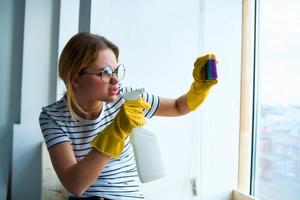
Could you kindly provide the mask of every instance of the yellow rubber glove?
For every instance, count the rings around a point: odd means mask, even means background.
[[[137,100],[128,100],[123,104],[118,113],[112,122],[89,143],[100,152],[106,156],[115,158],[119,157],[124,147],[124,142],[127,135],[131,133],[134,128],[144,125],[146,122],[144,115],[143,109],[149,109],[152,107],[143,99],[141,98]]]
[[[207,55],[197,58],[197,59],[194,64],[193,75],[194,81],[192,84],[190,89],[187,94],[187,103],[188,107],[191,111],[195,110],[200,106],[207,96],[210,90],[210,88],[218,82],[217,80],[206,80],[205,69],[205,63],[211,58],[215,58],[215,54],[207,54]]]

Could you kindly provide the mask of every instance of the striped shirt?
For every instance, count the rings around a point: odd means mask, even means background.
[[[90,120],[80,119],[76,121],[73,120],[68,110],[65,98],[63,98],[55,103],[42,108],[39,120],[42,133],[48,149],[59,143],[70,142],[74,152],[77,162],[83,159],[89,152],[92,148],[89,142],[111,122],[118,112],[121,106],[126,101],[119,94],[114,102],[104,104],[101,113],[97,118],[98,119]],[[110,159],[105,167],[98,177],[82,195],[83,196],[99,196],[115,200],[123,200],[144,199],[142,192],[140,190],[140,183],[137,172],[133,149],[128,136],[125,140],[125,145],[120,157],[116,159],[114,158]],[[143,93],[142,97],[152,106],[150,110],[144,110],[145,117],[150,118],[154,115],[159,105],[159,97],[147,93]],[[133,90],[132,88],[126,87],[120,89],[120,94]]]

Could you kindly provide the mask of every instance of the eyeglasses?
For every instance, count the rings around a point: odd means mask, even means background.
[[[80,75],[87,74],[99,76],[104,83],[109,83],[114,74],[115,74],[118,81],[120,81],[124,78],[125,74],[125,68],[123,64],[120,64],[114,71],[110,66],[106,66],[102,69],[100,73],[96,74],[82,71],[79,73]]]

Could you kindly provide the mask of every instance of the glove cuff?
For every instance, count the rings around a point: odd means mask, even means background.
[[[110,125],[106,128],[95,137],[90,143],[95,149],[106,156],[114,158],[118,158],[121,154],[124,147],[125,139],[127,135],[127,134],[124,133],[119,129],[116,128],[111,130]]]
[[[194,81],[190,88],[190,89],[187,94],[187,104],[188,108],[192,111],[196,110],[203,102],[207,96],[210,90],[211,86],[209,85],[204,84],[196,81]]]

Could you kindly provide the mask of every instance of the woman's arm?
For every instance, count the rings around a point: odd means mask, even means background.
[[[79,162],[76,161],[73,150],[69,142],[60,143],[54,146],[49,149],[50,157],[55,170],[60,180],[68,191],[77,196],[81,194],[96,180],[111,157],[113,158],[117,158],[121,155],[127,135],[131,132],[133,128],[143,125],[146,121],[144,117],[143,109],[150,109],[151,106],[141,98],[137,100],[127,100],[122,106],[112,122],[105,129],[101,131],[101,134],[97,134],[90,143],[94,148]]]
[[[50,159],[51,157],[52,164],[61,182],[67,190],[71,193],[76,196],[80,196],[97,178],[109,160],[109,158],[100,153],[93,148],[84,159],[77,163],[71,146],[69,142],[64,142],[54,146],[49,149]]]
[[[179,116],[184,115],[190,112],[189,108],[188,110],[186,95],[182,95],[176,99],[162,98],[161,96],[159,106],[155,114],[155,116],[171,116],[169,117],[175,116]]]
[[[176,99],[160,98],[160,103],[158,108],[155,114],[157,116],[178,116],[186,114],[197,109],[203,102],[206,98],[212,86],[218,83],[217,79],[210,80],[206,79],[205,64],[210,59],[215,59],[215,54],[207,54],[207,55],[197,58],[194,64],[193,75],[194,81],[186,95],[182,95],[182,96]]]

